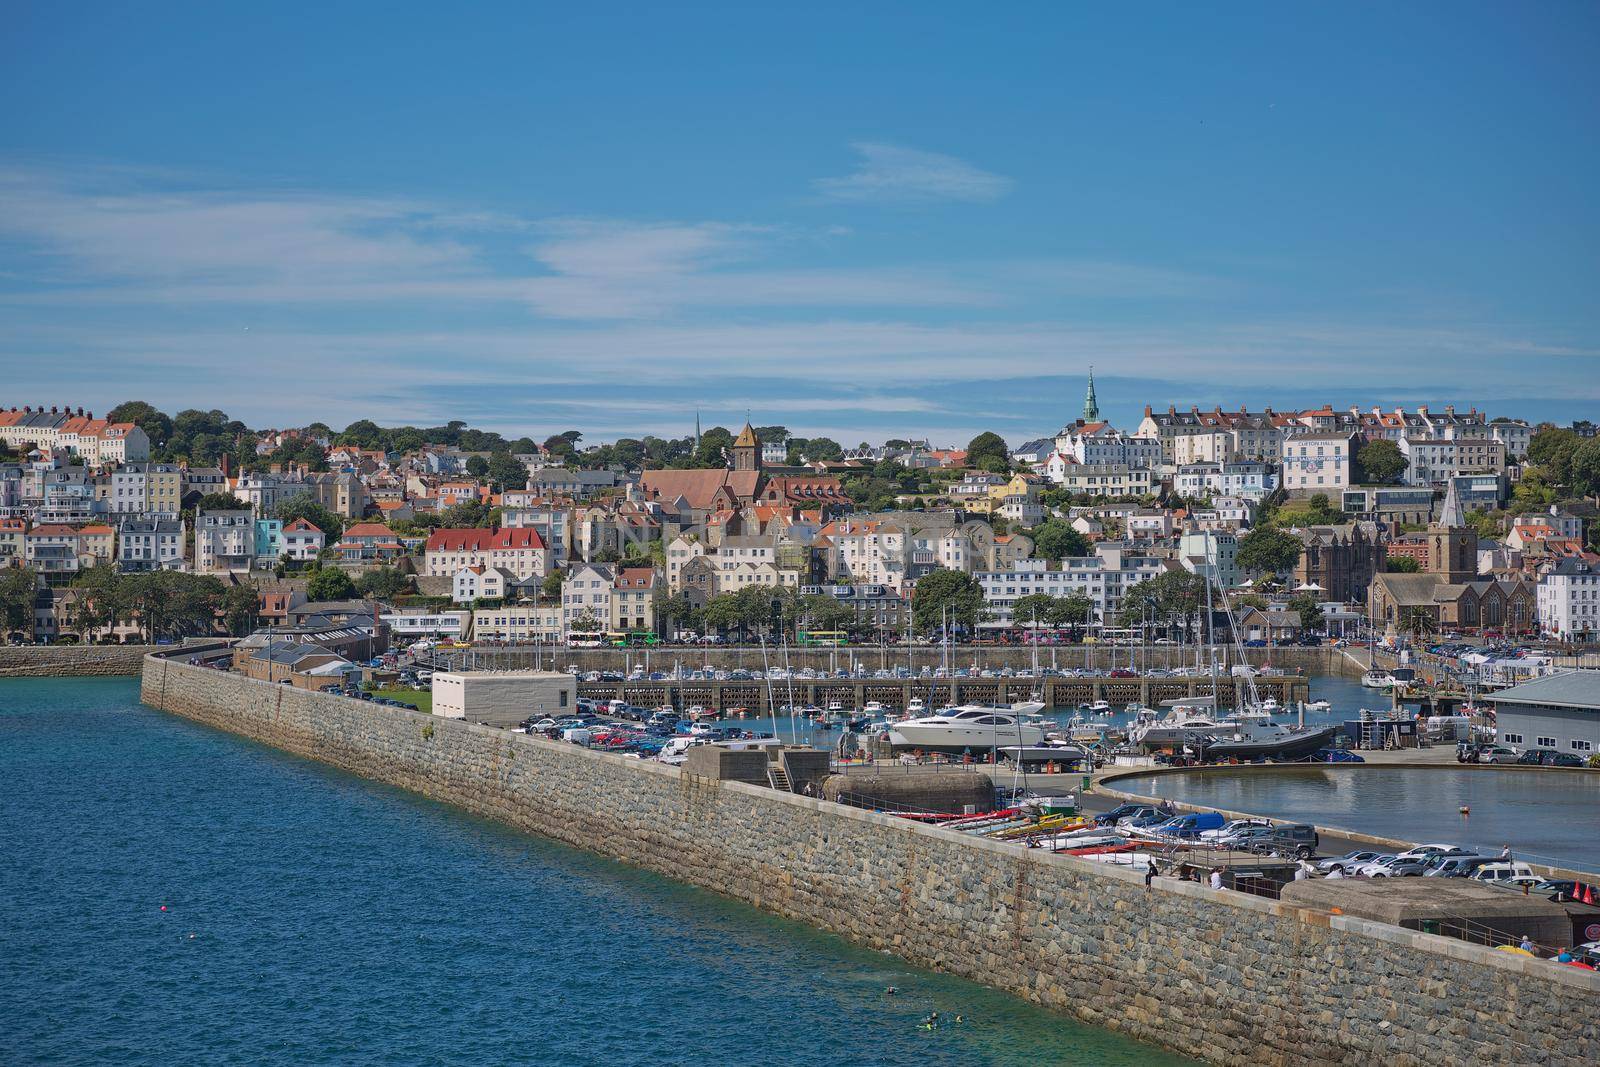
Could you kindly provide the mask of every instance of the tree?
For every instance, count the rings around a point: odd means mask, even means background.
[[[1302,630],[1311,631],[1319,629],[1323,623],[1323,615],[1318,599],[1308,594],[1298,594],[1288,600],[1287,607],[1298,615]]]
[[[284,522],[286,526],[297,519],[303,518],[323,532],[326,543],[330,544],[336,541],[343,532],[343,520],[337,515],[316,502],[309,494],[301,494],[282,501],[274,510],[274,516]]]
[[[1570,462],[1570,483],[1573,493],[1580,496],[1600,495],[1600,437],[1583,440],[1573,451]]]
[[[967,466],[1000,473],[1009,471],[1009,449],[1002,437],[992,432],[984,432],[972,439],[967,446]]]
[[[528,468],[508,451],[498,451],[491,454],[486,467],[487,478],[500,490],[522,490],[527,488],[529,477]]]
[[[549,571],[541,581],[540,592],[541,596],[554,600],[559,601],[562,593],[562,585],[566,575],[560,568],[554,568]]]
[[[259,594],[255,587],[246,583],[228,587],[223,595],[220,608],[223,618],[224,625],[230,635],[243,635],[250,632],[259,611]]]
[[[120,586],[120,576],[114,567],[106,564],[98,564],[79,573],[72,581],[75,594],[72,612],[72,622],[82,637],[87,638],[90,632],[114,627],[124,612]]]
[[[574,619],[570,627],[571,632],[591,634],[603,632],[605,628],[601,621],[591,609],[585,608]]]
[[[1573,430],[1551,426],[1542,426],[1531,437],[1526,459],[1541,469],[1541,473],[1550,481],[1560,485],[1570,482],[1572,458],[1583,441]]]
[[[1053,560],[1089,555],[1088,541],[1080,533],[1064,522],[1052,518],[1034,528],[1030,533],[1035,545],[1035,555],[1040,558]]]
[[[4,627],[7,634],[15,633],[32,634],[38,582],[37,573],[29,567],[0,569],[0,622]]]
[[[1395,482],[1409,466],[1409,462],[1395,442],[1381,438],[1368,441],[1356,453],[1355,462],[1363,481],[1387,484]]]
[[[1303,545],[1299,538],[1283,530],[1268,526],[1260,526],[1251,530],[1239,541],[1236,561],[1238,566],[1248,574],[1254,575],[1283,573],[1294,567],[1302,553]]]
[[[346,572],[336,567],[324,568],[319,567],[311,573],[307,588],[307,597],[312,601],[331,601],[353,599],[357,594],[357,587]]]
[[[661,631],[669,634],[683,628],[693,629],[699,609],[684,591],[675,593],[656,602],[656,609]]]
[[[237,510],[251,510],[250,505],[231,493],[207,493],[202,496],[196,506],[196,511]]]
[[[1417,560],[1408,556],[1388,556],[1385,561],[1385,570],[1390,573],[1417,573],[1421,570]]]
[[[737,627],[740,622],[740,608],[734,594],[719,594],[708,599],[701,612],[702,621],[707,630],[714,630],[720,634]]]
[[[112,423],[131,422],[139,426],[149,439],[152,449],[160,449],[165,446],[172,432],[173,424],[171,419],[145,401],[127,401],[106,412],[106,419]]]
[[[468,457],[465,463],[465,468],[468,474],[475,478],[481,479],[488,473],[489,463],[483,456],[474,454]]]
[[[734,435],[727,428],[718,426],[703,432],[698,446],[694,454],[694,465],[707,468],[718,468],[726,465],[726,453],[732,446]]]
[[[356,587],[362,596],[388,601],[410,589],[410,579],[396,568],[384,566],[365,571],[355,582]]]
[[[1087,598],[1077,594],[1061,597],[1036,593],[1017,598],[1012,607],[1012,618],[1015,626],[1032,628],[1037,621],[1038,626],[1053,629],[1079,625],[1086,621],[1092,609],[1092,604]]]
[[[916,581],[913,601],[915,625],[920,632],[930,633],[946,619],[945,610],[949,610],[948,621],[953,625],[972,629],[983,615],[984,597],[982,586],[973,575],[938,567]]]
[[[1125,592],[1120,617],[1122,626],[1138,626],[1146,619],[1147,613],[1157,618],[1186,618],[1195,614],[1207,601],[1207,583],[1205,577],[1183,570],[1174,570],[1135,584]]]

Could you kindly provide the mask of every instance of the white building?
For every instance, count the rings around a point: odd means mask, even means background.
[[[607,564],[584,564],[575,567],[562,583],[562,621],[564,632],[572,631],[574,622],[585,614],[591,614],[602,629],[609,627],[612,614],[612,592],[617,573]]]
[[[215,573],[251,570],[255,557],[255,524],[253,514],[248,510],[199,511],[196,519],[195,542],[195,570],[200,573]]]
[[[1057,463],[1053,456],[1047,469],[1047,476],[1058,486],[1071,492],[1114,498],[1142,496],[1152,494],[1154,485],[1153,472],[1147,467],[1133,467],[1123,464],[1089,464]]]
[[[554,644],[563,641],[562,608],[558,606],[509,605],[496,608],[481,608],[472,613],[473,636],[481,640],[496,640],[517,643]]]
[[[452,599],[456,604],[469,604],[479,600],[500,600],[505,598],[516,580],[515,576],[502,568],[479,566],[464,567],[452,577]]]
[[[1243,577],[1237,566],[1238,540],[1233,534],[1219,531],[1193,531],[1184,533],[1180,538],[1178,552],[1180,564],[1192,573],[1210,578],[1214,585],[1224,589],[1230,589],[1237,585]]]
[[[1565,557],[1541,577],[1536,590],[1537,615],[1542,632],[1562,640],[1587,642],[1600,639],[1600,568],[1578,557]]]
[[[1286,439],[1283,444],[1283,486],[1290,493],[1304,495],[1327,494],[1333,497],[1352,484],[1354,456],[1361,440],[1356,434],[1334,431],[1297,434]]]
[[[120,571],[129,572],[168,569],[181,569],[184,563],[185,525],[177,519],[131,518],[122,521],[117,530],[117,564]]]
[[[464,673],[439,672],[434,674],[432,684],[432,715],[504,727],[514,726],[529,718],[561,718],[576,707],[576,680],[567,673],[539,671],[496,672],[483,671]]]
[[[321,529],[302,517],[293,520],[284,526],[282,533],[284,546],[283,557],[293,561],[308,561],[317,559],[325,545],[325,534]]]
[[[1169,565],[1157,558],[1135,554],[1120,544],[1100,544],[1092,556],[1066,558],[1056,565],[1044,560],[1018,560],[1007,570],[974,574],[984,591],[986,607],[995,623],[1013,626],[1012,605],[1021,597],[1039,593],[1059,597],[1077,594],[1087,597],[1095,608],[1090,626],[1112,625],[1127,590],[1139,582],[1159,576]]]

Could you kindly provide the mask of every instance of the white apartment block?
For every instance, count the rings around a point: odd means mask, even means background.
[[[1283,447],[1283,486],[1287,491],[1304,495],[1324,493],[1336,499],[1336,495],[1353,483],[1353,459],[1361,440],[1356,434],[1334,431],[1301,434],[1286,438]]]
[[[1600,638],[1600,568],[1578,557],[1566,557],[1540,579],[1536,589],[1536,605],[1538,621],[1543,632],[1562,640],[1592,641]]]
[[[247,510],[199,511],[196,519],[195,542],[195,570],[201,573],[217,573],[251,570],[255,557],[255,524],[253,514]]]
[[[123,521],[117,529],[117,567],[123,572],[181,569],[184,562],[185,525],[177,519],[131,518]]]
[[[616,574],[610,566],[602,564],[585,564],[575,567],[562,584],[562,624],[565,632],[571,632],[575,621],[586,613],[592,614],[601,628],[608,628],[612,617],[612,593]]]
[[[1053,458],[1048,472],[1051,481],[1069,492],[1116,498],[1142,496],[1152,494],[1155,485],[1153,471],[1146,467],[1132,467],[1122,464],[1065,464],[1058,467]]]
[[[498,608],[487,608],[475,610],[472,615],[473,636],[481,640],[496,640],[518,643],[549,644],[558,643],[564,639],[561,607],[553,606],[546,607],[515,605]]]
[[[1398,443],[1409,464],[1403,476],[1404,483],[1413,486],[1430,486],[1442,484],[1456,475],[1474,473],[1497,473],[1504,470],[1506,451],[1504,444],[1491,438],[1424,438],[1408,437]]]
[[[978,572],[975,576],[984,590],[985,603],[993,621],[1007,626],[1027,621],[1013,619],[1011,607],[1020,597],[1038,593],[1059,597],[1076,594],[1086,596],[1094,606],[1091,628],[1114,624],[1126,591],[1140,582],[1159,576],[1169,566],[1165,561],[1133,553],[1121,545],[1104,544],[1097,546],[1096,555],[1064,559],[1057,565],[1041,560],[1020,560],[1004,571]]]

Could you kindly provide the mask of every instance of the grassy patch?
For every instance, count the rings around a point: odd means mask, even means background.
[[[376,691],[375,695],[410,704],[418,710],[427,713],[431,713],[432,707],[432,696],[430,691],[416,691],[405,689],[386,689]]]

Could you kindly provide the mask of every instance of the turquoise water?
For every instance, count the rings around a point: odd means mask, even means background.
[[[1177,1061],[1143,1045],[1069,1021],[974,984],[933,974],[708,893],[498,826],[435,803],[143,708],[130,678],[0,682],[0,893],[7,911],[0,955],[0,1063],[409,1063],[908,1065],[1146,1064]],[[969,1020],[928,1033],[915,1025],[930,1009]]]
[[[1518,858],[1581,870],[1600,871],[1600,774],[1590,772],[1503,768],[1460,768],[1444,765],[1437,768],[1361,767],[1284,767],[1270,771],[1214,769],[1199,772],[1123,778],[1114,783],[1119,790],[1238,811],[1251,812],[1416,842],[1456,843],[1486,853],[1497,853],[1508,843]]]

